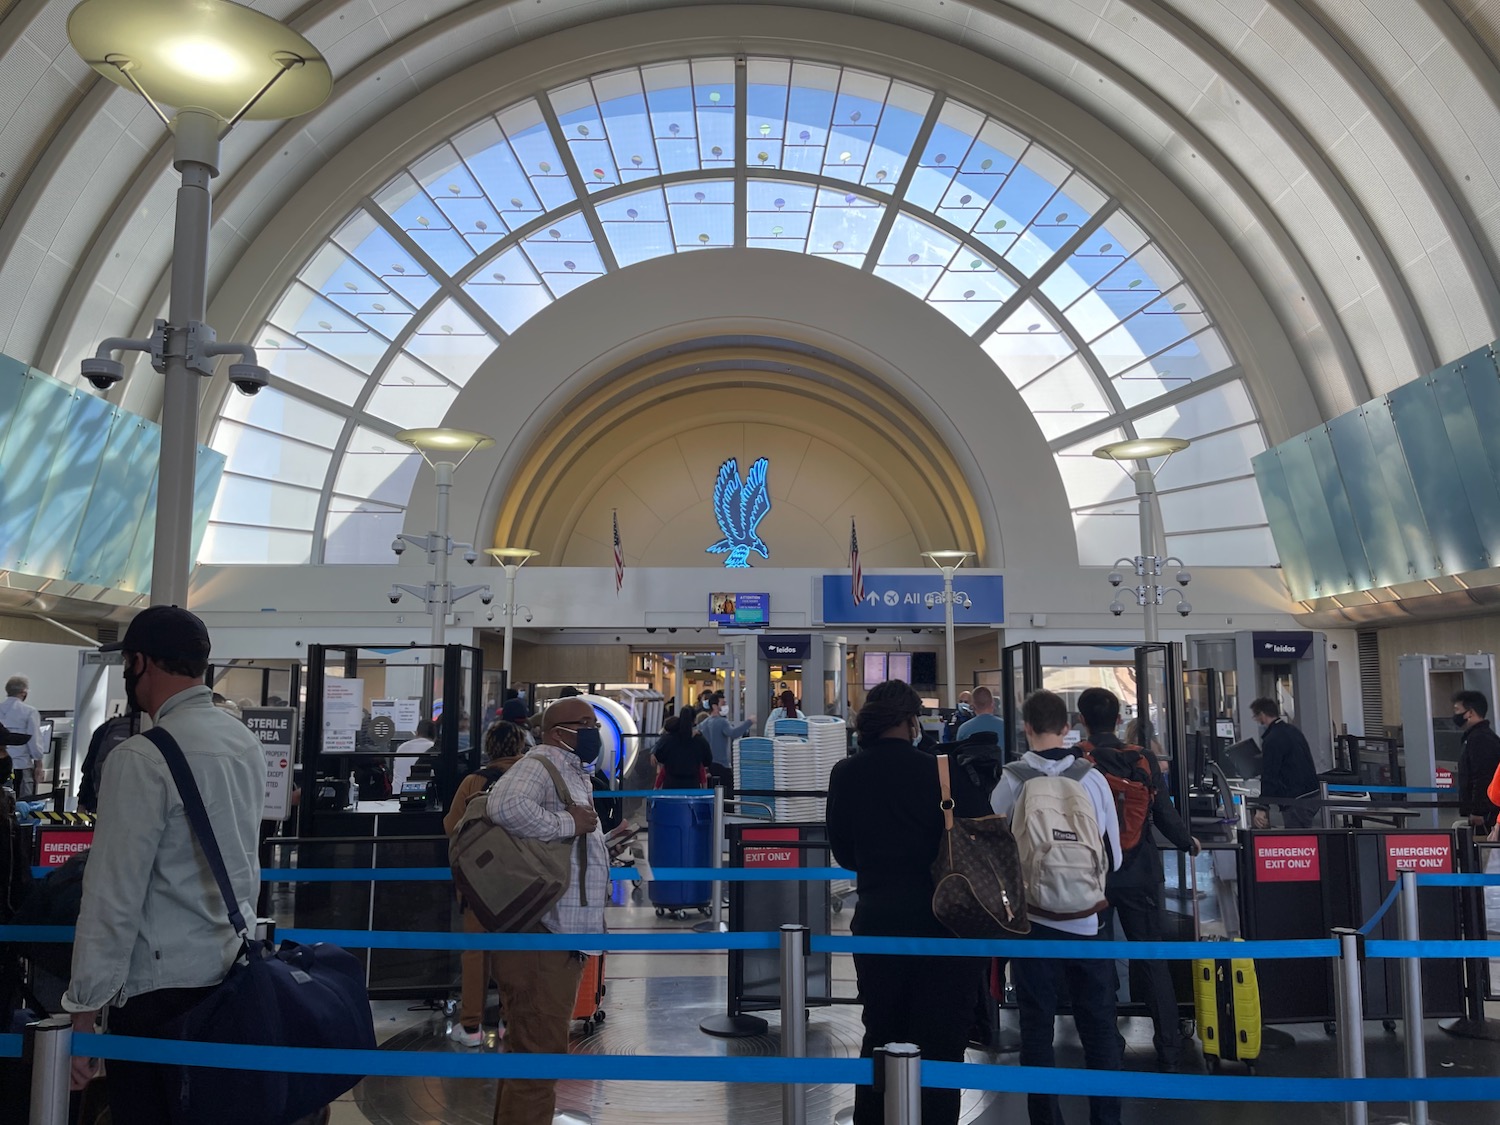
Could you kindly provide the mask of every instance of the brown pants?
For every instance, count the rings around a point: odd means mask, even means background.
[[[481,1026],[486,997],[490,981],[500,979],[495,967],[496,951],[465,950],[461,955],[461,997],[459,1018],[464,1030],[477,1031]],[[486,932],[472,911],[464,909],[462,913],[465,933],[482,933]]]
[[[508,1053],[567,1053],[571,1015],[575,1004],[583,963],[576,955],[565,951],[527,951],[507,950],[493,953],[492,970],[497,980],[506,1021],[506,1033],[502,1049]],[[555,1109],[555,1079],[502,1079],[498,1085],[494,1125],[550,1125]]]

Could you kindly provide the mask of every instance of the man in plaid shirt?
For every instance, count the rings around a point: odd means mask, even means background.
[[[601,934],[604,928],[604,906],[609,894],[609,860],[597,812],[593,809],[591,776],[601,747],[599,723],[591,705],[574,696],[556,701],[544,714],[541,744],[522,757],[489,791],[487,817],[518,838],[565,840],[587,835],[587,864],[572,863],[572,878],[562,898],[545,914],[534,932]],[[518,1053],[567,1053],[569,1027],[585,956],[585,951],[498,951],[495,967],[507,1028],[503,1050]],[[494,1122],[498,1125],[550,1125],[555,1107],[555,1079],[509,1079],[499,1082]],[[550,759],[562,776],[571,797],[565,807],[539,757]]]

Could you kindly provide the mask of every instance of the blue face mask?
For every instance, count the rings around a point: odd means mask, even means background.
[[[575,740],[574,752],[581,762],[586,765],[591,765],[599,758],[602,746],[602,737],[598,728],[591,727],[574,730]]]

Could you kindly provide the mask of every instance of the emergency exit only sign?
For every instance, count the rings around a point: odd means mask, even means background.
[[[1387,878],[1393,882],[1398,879],[1400,871],[1407,870],[1428,874],[1452,872],[1452,841],[1449,835],[1388,835],[1383,838],[1387,861]]]
[[[1253,841],[1255,878],[1257,882],[1316,882],[1320,880],[1320,863],[1319,840],[1317,836],[1284,835],[1257,836]]]

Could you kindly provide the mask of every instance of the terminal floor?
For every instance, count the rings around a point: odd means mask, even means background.
[[[762,1037],[725,1041],[699,1032],[699,1020],[725,1011],[725,954],[612,954],[604,1023],[589,1037],[575,1024],[574,1053],[761,1056],[779,1054],[778,1014],[769,1012],[770,1031]],[[728,1122],[745,1125],[781,1120],[779,1086],[568,1081],[559,1084],[559,1110],[588,1115],[598,1125]],[[494,1083],[474,1080],[369,1078],[335,1107],[334,1125],[480,1125],[492,1120]],[[1244,1100],[1213,1103],[1149,1099],[1126,1101],[1125,1125],[1282,1125],[1288,1107],[1254,1102],[1255,1078],[1246,1076]],[[409,1011],[407,1003],[381,1002],[376,1005],[377,1027],[386,1048],[418,1051],[462,1051],[447,1039],[448,1017],[440,1011]],[[1295,1045],[1264,1053],[1258,1072],[1271,1076],[1334,1076],[1338,1065],[1335,1045],[1319,1024],[1289,1028]],[[1500,1074],[1500,1045],[1450,1038],[1431,1024],[1427,1030],[1429,1072],[1435,1076],[1476,1076]],[[860,1036],[858,1006],[842,1005],[810,1012],[808,1053],[842,1058],[857,1055]],[[1023,1094],[965,1094],[962,1121],[985,1125],[1017,1125],[1027,1119]],[[1365,1026],[1370,1074],[1396,1077],[1406,1073],[1402,1040],[1374,1023]],[[651,907],[626,901],[608,912],[611,931],[685,929],[691,924],[656,918]],[[809,1125],[826,1125],[853,1100],[851,1086],[810,1086],[807,1100]],[[1127,1070],[1154,1074],[1150,1021],[1123,1019]],[[1431,1125],[1500,1121],[1500,1107],[1488,1104],[1432,1104]],[[1299,1125],[1334,1125],[1344,1120],[1338,1105],[1302,1104],[1294,1112]],[[1082,1053],[1069,1020],[1058,1022],[1059,1066],[1083,1066]],[[835,995],[853,997],[855,985],[851,958],[835,957]],[[1406,1105],[1371,1105],[1373,1125],[1409,1121]],[[1081,1125],[1089,1119],[1084,1099],[1064,1099],[1068,1121]],[[1017,1056],[970,1051],[969,1061],[1012,1066]],[[1194,1042],[1186,1070],[1203,1072],[1203,1061]],[[835,917],[834,932],[847,932],[848,912]],[[1014,1012],[1002,1017],[1014,1028]]]

